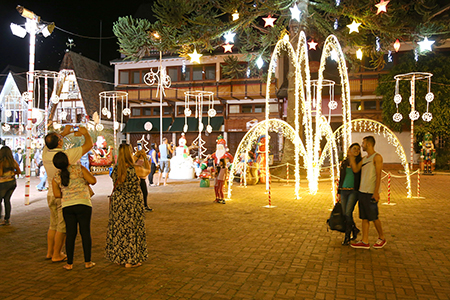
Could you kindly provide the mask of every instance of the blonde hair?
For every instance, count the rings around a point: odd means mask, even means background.
[[[132,155],[132,150],[130,145],[126,144],[121,144],[119,147],[118,161],[117,166],[117,171],[118,175],[117,180],[117,184],[122,184],[125,180],[127,172],[127,170],[129,167],[134,165],[134,161]]]

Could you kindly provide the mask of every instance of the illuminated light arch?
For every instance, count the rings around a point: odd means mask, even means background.
[[[401,160],[401,163],[404,168],[404,171],[406,175],[407,185],[407,198],[411,198],[411,185],[410,172],[406,155],[402,146],[396,135],[387,127],[383,124],[379,122],[373,120],[365,119],[356,119],[351,121],[350,126],[350,130],[352,127],[354,132],[372,132],[382,136],[387,139],[388,143],[395,147],[395,151]],[[344,128],[344,125],[341,125],[334,133],[335,140],[340,140],[342,136],[342,132]],[[324,148],[324,153],[331,146],[327,143]],[[347,148],[344,148],[344,155],[346,155]]]
[[[278,132],[281,130],[284,136],[288,138],[294,145],[298,145],[300,155],[304,157],[307,155],[303,144],[297,133],[295,132],[294,128],[285,121],[277,119],[269,119],[260,122],[250,129],[244,136],[239,144],[234,157],[235,160],[239,161],[241,154],[247,155],[252,148],[253,143],[257,141],[260,136],[266,134],[266,137],[269,137],[268,132]],[[232,185],[238,163],[233,163],[229,174],[227,198],[231,198]],[[298,200],[299,197],[300,181],[299,168],[298,163],[295,168],[295,195]],[[267,166],[266,170],[268,170]]]

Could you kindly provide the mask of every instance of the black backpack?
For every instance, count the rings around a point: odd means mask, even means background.
[[[330,215],[330,217],[327,221],[327,223],[329,227],[329,229],[334,230],[341,232],[345,232],[346,227],[345,220],[345,216],[343,212],[341,203],[337,202],[334,207]]]

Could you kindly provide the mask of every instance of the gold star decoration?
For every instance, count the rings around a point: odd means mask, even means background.
[[[265,27],[269,26],[273,27],[274,26],[274,22],[278,19],[276,18],[272,18],[270,14],[267,18],[262,18],[265,22],[264,28]]]
[[[316,47],[316,46],[319,44],[313,41],[315,40],[310,40],[312,41],[308,42],[309,48],[309,50],[317,50]]]
[[[191,62],[195,62],[200,63],[200,57],[203,55],[198,53],[197,54],[196,48],[193,53],[187,55],[190,57]]]
[[[377,15],[381,13],[382,12],[387,12],[387,7],[386,9],[387,4],[391,1],[389,0],[388,1],[380,0],[382,1],[374,6],[376,6],[378,10],[376,14]]]
[[[346,26],[350,29],[350,32],[348,33],[357,32],[359,33],[359,28],[358,28],[361,24],[362,23],[357,23],[357,22],[353,20],[352,24]]]
[[[232,53],[232,49],[234,45],[228,43],[224,45],[221,46],[224,48],[224,53],[230,52],[231,53]]]

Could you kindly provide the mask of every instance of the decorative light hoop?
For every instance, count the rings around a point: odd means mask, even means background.
[[[410,73],[394,75],[394,79],[399,80],[411,80],[416,79],[414,80],[430,79],[433,75],[432,73],[424,72],[412,72]]]

